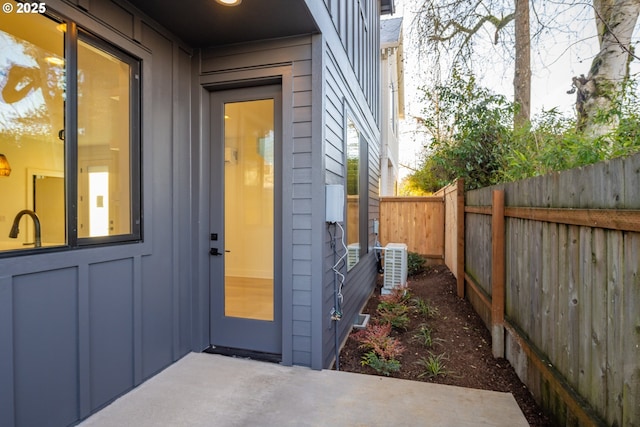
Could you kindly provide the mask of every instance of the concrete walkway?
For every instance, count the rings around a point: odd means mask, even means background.
[[[176,363],[81,423],[81,427],[98,426],[320,426],[487,426],[529,426],[511,393],[486,391],[327,370],[317,371],[301,367],[287,367],[269,363],[207,354],[191,353]]]

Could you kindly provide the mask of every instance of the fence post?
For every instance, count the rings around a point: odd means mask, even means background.
[[[457,264],[456,268],[457,272],[457,294],[459,298],[465,298],[465,206],[464,183],[464,179],[458,179],[456,192],[457,200],[457,261],[456,259]]]
[[[505,230],[504,207],[504,190],[494,190],[492,196],[492,293],[491,322],[492,344],[492,352],[494,357],[504,357],[504,316],[505,294]]]

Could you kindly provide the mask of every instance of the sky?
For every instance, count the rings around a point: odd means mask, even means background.
[[[532,91],[531,108],[533,116],[545,110],[555,108],[570,117],[574,115],[575,95],[566,94],[571,88],[572,77],[587,74],[593,58],[598,50],[595,21],[592,9],[583,2],[580,6],[565,6],[560,2],[536,2],[539,14],[553,15],[553,30],[541,33],[538,42],[532,45],[531,59],[532,63]],[[419,167],[423,147],[426,143],[424,136],[417,132],[412,116],[419,116],[424,106],[417,97],[419,87],[425,84],[424,78],[420,78],[420,69],[415,52],[416,32],[412,31],[411,24],[414,17],[413,13],[424,0],[395,0],[396,12],[391,18],[403,17],[404,52],[405,62],[405,119],[400,124],[400,164],[414,168]],[[506,59],[480,68],[476,77],[479,84],[505,96],[509,99],[513,99],[513,64]],[[492,27],[488,25],[474,40],[481,53],[499,59],[503,53],[497,51],[491,42],[493,35]],[[639,48],[640,20],[632,38]],[[632,65],[631,73],[640,73],[640,63],[636,60]],[[409,168],[401,167],[400,175],[401,179],[412,171]]]

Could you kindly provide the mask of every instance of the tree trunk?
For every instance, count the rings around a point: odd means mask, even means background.
[[[530,45],[531,40],[530,33],[529,4],[529,0],[516,0],[515,15],[515,60],[514,83],[514,99],[517,109],[514,118],[514,128],[517,129],[528,125],[530,118],[531,80]]]
[[[618,117],[613,111],[615,104],[623,89],[623,84],[628,77],[628,64],[630,57],[630,44],[636,22],[640,13],[640,0],[594,0],[594,8],[599,35],[600,50],[593,61],[587,77],[582,76],[572,78],[577,91],[576,107],[578,115],[578,129],[588,136],[594,138],[604,136],[615,130],[618,124]]]

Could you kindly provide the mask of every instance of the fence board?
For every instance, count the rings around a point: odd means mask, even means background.
[[[542,252],[542,223],[537,221],[528,221],[531,245],[530,250],[530,265],[528,269],[529,273],[529,287],[528,291],[530,298],[530,306],[531,337],[534,343],[539,347],[542,342],[542,318],[543,314],[542,303],[541,276],[543,272]]]
[[[409,251],[418,253],[431,258],[444,259],[444,197],[386,197],[380,199],[380,241],[383,246],[389,243],[406,243]]]
[[[608,397],[607,402],[606,420],[608,425],[622,425],[622,400],[624,351],[610,351],[616,349],[624,349],[624,339],[621,328],[616,326],[623,324],[624,313],[622,297],[623,267],[621,263],[624,259],[623,254],[624,240],[622,231],[613,233],[607,233],[607,315],[606,326],[607,330],[606,345],[608,350],[606,380],[604,388]]]
[[[625,339],[623,348],[624,358],[622,362],[624,382],[622,392],[623,418],[622,425],[631,426],[640,424],[640,369],[638,356],[640,349],[640,234],[628,234],[625,238],[624,269],[624,280],[622,301],[623,305],[622,310],[624,314],[622,325],[622,335]]]
[[[519,182],[474,190],[463,195],[467,205],[457,211],[464,228],[459,259],[465,260],[459,276],[466,278],[470,300],[486,321],[492,304],[492,194],[494,190],[505,190],[505,310],[508,348],[506,354],[516,371],[547,410],[553,410],[555,421],[563,425],[640,425],[640,254],[640,154]],[[409,212],[390,210],[385,214],[381,202],[381,230],[395,228],[396,233],[432,240],[433,230],[419,228],[417,216]],[[442,190],[444,241],[448,242],[455,229],[450,223],[457,221],[449,207],[455,185]],[[444,259],[453,258],[451,243],[443,243]],[[386,214],[397,217],[396,222],[386,222]]]
[[[568,287],[567,331],[566,330],[567,340],[568,370],[566,375],[572,387],[577,388],[578,384],[579,364],[579,346],[580,330],[579,307],[581,296],[579,292],[580,288],[579,227],[573,226],[569,226],[568,231],[568,278],[567,287]]]
[[[462,182],[455,182],[433,194],[444,199],[444,213],[445,217],[444,222],[445,231],[444,238],[444,257],[445,263],[457,279],[458,276],[458,264],[457,260],[458,248],[458,226],[459,228],[458,217],[460,208],[458,202],[460,192],[464,198]],[[460,214],[464,216],[464,211]]]
[[[580,227],[578,232],[579,234],[579,242],[578,246],[579,256],[579,276],[575,286],[578,293],[577,315],[578,319],[578,355],[577,376],[578,380],[577,389],[580,394],[586,397],[591,395],[592,379],[590,375],[590,368],[592,361],[591,330],[592,304],[592,285],[591,281],[592,275],[592,260],[593,254],[591,229],[586,227]]]
[[[517,260],[517,271],[516,284],[519,294],[519,301],[517,310],[519,314],[519,323],[524,330],[528,331],[531,337],[532,330],[530,318],[532,311],[530,305],[531,301],[529,277],[531,270],[524,265],[531,263],[531,247],[529,243],[530,235],[528,231],[529,221],[517,220],[519,234],[518,239],[519,249],[515,254],[522,254],[515,257]]]
[[[553,360],[555,356],[555,346],[553,328],[555,322],[554,301],[553,297],[555,293],[551,291],[551,287],[555,285],[556,279],[553,275],[556,270],[552,267],[557,259],[557,248],[553,243],[554,239],[552,234],[554,225],[546,223],[542,225],[542,246],[548,250],[542,252],[542,267],[541,296],[541,326],[540,349]]]
[[[634,155],[623,162],[624,171],[624,197],[623,197],[625,209],[640,209],[640,191],[637,190],[640,189],[640,155]]]
[[[607,304],[605,303],[608,299],[607,290],[607,261],[606,233],[603,229],[592,229],[592,248],[593,254],[591,276],[591,287],[592,291],[590,304],[592,309],[590,322],[591,330],[591,351],[592,357],[589,376],[591,381],[590,392],[586,397],[594,406],[598,412],[604,414],[606,410],[607,401],[606,390],[606,375],[607,353],[606,341],[607,335]]]
[[[569,272],[567,268],[569,257],[569,226],[565,225],[559,225],[559,251],[558,264],[565,268],[559,268],[558,280],[557,319],[555,334],[559,341],[558,358],[554,361],[559,371],[566,375],[569,370],[569,361],[568,357],[569,351],[568,343],[566,339],[569,319],[568,315],[569,301]]]

